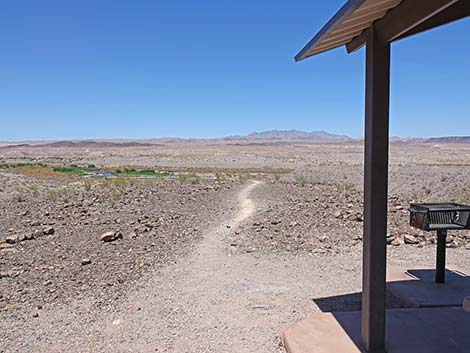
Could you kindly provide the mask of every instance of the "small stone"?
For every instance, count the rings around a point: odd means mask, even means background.
[[[26,240],[33,240],[35,237],[34,233],[29,233],[25,234],[25,236]]]
[[[33,319],[34,318],[36,318],[40,315],[36,312],[32,314]]]
[[[18,242],[18,236],[9,236],[5,238],[5,242],[8,244],[14,244]]]
[[[11,277],[9,278],[17,277],[19,274],[19,272],[11,271],[3,271],[5,272],[0,272],[0,278],[6,278]]]
[[[83,266],[91,264],[92,262],[90,259],[86,258],[81,260],[81,265]]]
[[[53,227],[49,226],[47,227],[45,227],[42,231],[43,234],[46,235],[51,235],[55,233],[55,231]]]
[[[363,222],[364,220],[362,215],[356,215],[355,220],[358,222]]]
[[[405,244],[416,244],[418,243],[418,239],[415,236],[407,234],[404,236],[404,240]]]
[[[391,243],[392,246],[400,246],[401,244],[400,240],[397,238],[395,238]]]
[[[0,246],[0,250],[9,250],[14,248],[13,244],[3,243],[1,243]]]
[[[454,241],[451,242],[446,244],[446,247],[449,248],[458,248],[459,244],[459,243],[454,240]]]
[[[270,224],[275,225],[279,224],[283,221],[279,220],[274,220],[270,222],[272,223]]]
[[[124,238],[123,237],[121,232],[109,231],[100,236],[100,240],[104,242],[111,242],[120,239]]]
[[[342,217],[342,212],[341,211],[337,211],[333,214],[335,218],[338,218]]]

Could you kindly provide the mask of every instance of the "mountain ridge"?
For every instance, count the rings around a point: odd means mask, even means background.
[[[107,139],[92,139],[48,140],[32,141],[34,140],[11,142],[0,142],[0,147],[32,147],[36,146],[49,147],[133,147],[158,146],[160,144],[169,143],[199,141],[211,141],[236,142],[240,144],[253,143],[264,143],[268,142],[275,143],[303,142],[318,143],[334,143],[363,142],[363,137],[355,138],[345,135],[332,133],[321,130],[317,131],[287,130],[273,130],[254,132],[244,135],[235,135],[223,137],[209,138],[188,138],[168,137],[154,138],[132,139],[121,138]],[[470,144],[470,136],[449,136],[422,138],[418,137],[408,137],[390,136],[390,142],[400,144],[411,144],[428,143],[432,144],[447,143],[466,143]]]

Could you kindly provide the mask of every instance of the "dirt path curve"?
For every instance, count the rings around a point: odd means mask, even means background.
[[[35,322],[34,352],[87,352],[138,353],[153,352],[176,353],[253,353],[284,352],[279,345],[279,336],[282,331],[314,309],[313,297],[327,296],[338,291],[324,277],[324,273],[343,272],[347,274],[341,280],[341,289],[348,292],[357,287],[359,276],[351,276],[348,272],[360,274],[359,261],[349,256],[341,259],[325,259],[315,256],[267,254],[262,252],[242,253],[233,250],[228,239],[242,222],[249,222],[251,215],[265,207],[261,199],[252,200],[254,188],[261,188],[261,182],[251,181],[241,188],[236,197],[226,201],[223,219],[214,219],[203,239],[185,259],[181,259],[175,264],[149,274],[126,298],[120,298],[117,311],[103,313],[94,319],[75,316],[73,308],[60,313],[56,311],[49,317],[43,313],[43,320]]]
[[[235,255],[230,253],[225,238],[229,232],[234,232],[239,224],[249,218],[255,210],[255,206],[250,197],[251,191],[259,185],[259,181],[252,181],[241,189],[227,218],[208,231],[191,256],[178,264],[154,275],[148,279],[147,284],[133,293],[126,299],[129,304],[126,310],[114,315],[101,330],[107,341],[106,345],[116,351],[129,352],[239,352],[273,351],[276,346],[276,336],[271,332],[261,334],[255,330],[265,330],[266,325],[270,326],[270,311],[273,307],[272,297],[283,291],[285,286],[275,273],[257,270],[258,260],[249,254]],[[100,341],[100,347],[106,342]]]
[[[249,218],[256,209],[249,193],[261,183],[253,180],[238,193],[234,211],[222,222],[209,231],[190,257],[173,268],[169,268],[151,278],[145,287],[141,288],[128,298],[129,304],[137,309],[118,314],[107,324],[105,337],[112,338],[108,345],[115,345],[118,340],[123,351],[138,352],[150,351],[167,352],[253,352],[258,350],[253,345],[253,327],[262,327],[269,318],[267,311],[272,307],[266,297],[283,290],[283,284],[278,280],[264,278],[266,274],[256,271],[257,261],[251,256],[235,256],[227,251],[227,244],[224,239],[229,232],[234,232],[239,224]],[[259,342],[259,335],[255,335],[256,344],[268,345],[272,348],[276,346],[275,335],[266,335],[264,343]]]

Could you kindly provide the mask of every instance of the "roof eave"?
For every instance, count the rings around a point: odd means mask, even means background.
[[[317,53],[312,53],[312,50],[321,38],[328,32],[343,18],[349,15],[363,4],[366,0],[348,0],[342,7],[314,37],[308,42],[305,46],[295,57],[296,62],[303,60]]]

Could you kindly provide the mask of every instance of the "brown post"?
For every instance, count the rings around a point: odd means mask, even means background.
[[[446,255],[446,244],[447,230],[438,230],[437,233],[437,243],[436,264],[436,268],[435,279],[436,283],[445,283],[445,277]]]
[[[389,119],[390,44],[391,43],[381,41],[373,25],[368,31],[366,43],[366,95],[365,118],[365,159],[364,182],[364,219],[363,252],[363,281],[362,304],[362,338],[364,346],[368,352],[373,353],[385,352],[385,307],[386,285],[386,243],[387,219],[388,167]]]

